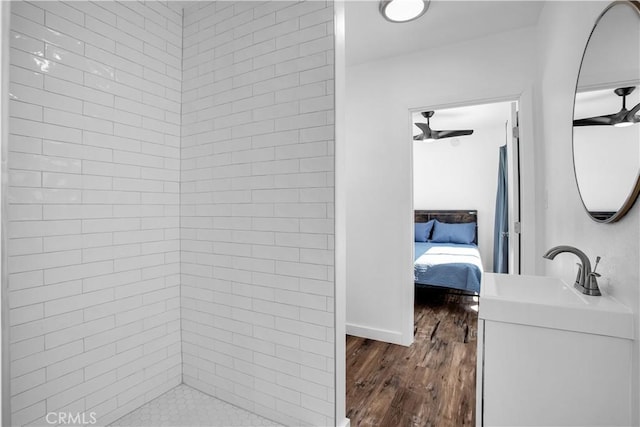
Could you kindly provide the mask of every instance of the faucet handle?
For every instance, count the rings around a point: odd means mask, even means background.
[[[601,257],[597,255],[595,264],[592,272],[588,274],[589,280],[589,286],[592,287],[596,287],[597,289],[597,278],[601,277],[601,274],[596,272],[596,270],[601,259]]]
[[[593,277],[596,278],[601,277],[601,274],[597,273],[596,270],[601,259],[600,255],[599,257],[598,255],[596,258],[596,261],[592,272],[588,274],[589,277]]]
[[[577,285],[581,283],[582,268],[582,264],[580,263],[576,263],[576,264],[578,267],[578,271],[576,277],[575,284]]]

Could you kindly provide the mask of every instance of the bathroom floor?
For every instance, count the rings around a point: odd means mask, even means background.
[[[230,426],[237,427],[280,426],[279,424],[205,394],[186,385],[182,384],[146,404],[111,424],[112,427],[155,427],[166,426],[177,427],[198,426],[207,427]]]

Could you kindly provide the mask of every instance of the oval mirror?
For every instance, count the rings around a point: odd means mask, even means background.
[[[587,43],[583,56],[575,93],[573,124],[573,152],[574,170],[582,202],[588,214],[597,222],[610,223],[621,219],[634,203],[640,189],[640,2],[624,0],[612,3],[598,18]]]

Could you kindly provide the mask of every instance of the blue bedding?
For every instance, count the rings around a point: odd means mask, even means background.
[[[415,283],[419,285],[434,285],[479,293],[482,271],[482,263],[477,246],[473,244],[463,244],[420,242],[414,242],[415,246],[414,261],[414,269]]]

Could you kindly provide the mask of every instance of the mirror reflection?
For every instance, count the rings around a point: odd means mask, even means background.
[[[613,222],[619,220],[632,206],[639,190],[640,152],[640,71],[640,13],[634,4],[627,2],[618,2],[609,7],[601,16],[594,28],[584,53],[575,95],[573,139],[574,168],[581,199],[589,215],[598,222]]]

